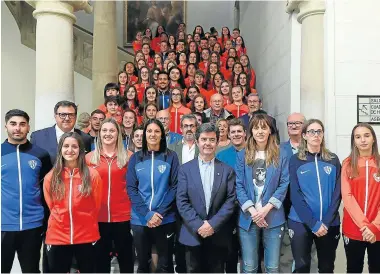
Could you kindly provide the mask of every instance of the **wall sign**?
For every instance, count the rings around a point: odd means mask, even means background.
[[[380,96],[375,96],[358,95],[357,98],[357,122],[363,122],[371,124],[380,125]]]

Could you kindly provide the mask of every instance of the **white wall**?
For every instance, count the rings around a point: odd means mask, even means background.
[[[2,35],[1,44],[1,124],[4,124],[4,117],[6,112],[13,108],[18,108],[27,112],[31,118],[31,130],[34,131],[35,89],[35,79],[36,55],[34,51],[21,44],[20,39],[20,33],[17,24],[5,3],[1,1],[1,31]],[[79,106],[79,112],[85,111],[92,112],[92,81],[75,72],[74,74],[74,91],[76,102]],[[1,129],[1,141],[6,138],[5,130]],[[48,109],[46,113],[53,116],[53,109]]]
[[[357,122],[357,95],[380,95],[379,83],[380,67],[380,20],[378,13],[380,9],[380,2],[376,0],[368,0],[361,4],[359,9],[358,2],[354,0],[340,0],[329,3],[325,18],[326,31],[325,35],[326,51],[326,74],[327,78],[326,85],[327,101],[330,111],[327,111],[328,124],[327,129],[332,132],[329,137],[329,143],[332,150],[336,151],[341,160],[348,156],[350,149],[350,140],[351,130]],[[374,126],[375,130],[380,141],[380,126]]]
[[[187,33],[192,33],[196,25],[200,25],[203,27],[205,32],[209,32],[210,27],[215,27],[218,31],[220,35],[222,26],[226,26],[230,28],[231,32],[234,27],[234,1],[187,1]]]
[[[264,108],[268,113],[276,118],[281,136],[281,141],[287,139],[286,118],[292,112],[291,107],[292,92],[291,91],[291,65],[292,23],[293,21],[292,16],[285,12],[285,1],[270,1],[266,2],[252,1],[242,1],[240,4],[240,28],[246,44],[251,63],[256,71],[257,82],[256,87],[258,92],[263,99],[264,103]]]

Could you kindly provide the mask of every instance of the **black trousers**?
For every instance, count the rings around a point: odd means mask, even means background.
[[[295,263],[294,273],[310,273],[311,259],[311,249],[314,240],[317,249],[318,265],[319,273],[334,273],[334,266],[336,255],[336,250],[339,242],[340,234],[340,226],[330,226],[326,235],[322,237],[317,237],[307,226],[302,223],[291,221],[293,220],[288,220],[288,226],[291,239],[291,247]]]
[[[9,231],[11,232],[3,231],[1,233],[1,273],[10,273],[13,263],[16,251],[17,253],[22,272],[25,273],[40,273],[39,265],[40,257],[40,252],[42,241],[42,227],[21,231]]]
[[[113,244],[114,242],[115,251],[118,255],[117,257],[119,265],[120,273],[133,273],[134,267],[134,258],[133,241],[131,233],[130,223],[131,222],[127,221],[125,222],[103,223],[99,223],[99,230],[101,238],[96,245],[96,273],[110,273],[111,269],[111,259],[110,254],[113,250]]]
[[[185,255],[186,249],[184,245],[179,242],[179,237],[180,231],[182,224],[181,217],[178,213],[176,216],[177,219],[176,224],[176,236],[174,249],[175,261],[176,265],[175,270],[176,273],[186,273],[187,269],[186,266],[186,262]]]
[[[174,273],[173,262],[173,250],[175,238],[175,232],[176,230],[175,223],[169,223],[171,224],[166,224],[153,228],[149,228],[145,226],[131,225],[133,233],[133,238],[137,254],[138,267],[137,272],[140,273],[150,273],[150,266],[152,247],[154,242],[156,247],[158,257],[157,270],[155,270],[159,273]]]
[[[364,264],[364,260],[365,252],[367,249],[368,259],[368,267],[369,273],[380,273],[380,238],[374,243],[372,244],[368,242],[355,240],[349,238],[343,235],[344,245],[347,261],[347,273],[362,273]]]
[[[49,273],[66,273],[70,272],[73,257],[75,257],[77,264],[78,269],[80,273],[94,273],[95,269],[95,243],[76,244],[70,245],[46,245]]]
[[[225,264],[225,272],[228,273],[238,273],[237,268],[239,257],[239,253],[240,245],[238,236],[237,232],[237,228],[235,228],[232,232],[231,236],[231,240],[229,242],[228,249],[228,253]]]
[[[224,273],[225,264],[226,258],[228,251],[228,246],[216,246],[214,241],[210,238],[205,238],[199,246],[186,246],[186,257],[187,273]]]

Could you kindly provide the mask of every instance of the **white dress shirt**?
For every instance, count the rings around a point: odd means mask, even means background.
[[[58,144],[60,140],[60,139],[65,132],[63,132],[56,124],[55,126],[57,141]],[[74,128],[71,128],[73,129],[69,132],[74,132]]]
[[[184,164],[194,159],[195,157],[195,145],[196,147],[195,141],[191,147],[189,147],[189,145],[183,141],[182,140],[183,145],[182,152],[182,164]]]

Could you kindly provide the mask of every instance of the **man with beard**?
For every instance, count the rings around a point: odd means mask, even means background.
[[[229,127],[228,137],[230,138],[232,146],[226,149],[219,152],[216,156],[217,159],[235,169],[237,153],[245,148],[246,140],[246,129],[244,124],[240,119],[235,118],[227,122]],[[228,248],[228,253],[227,260],[225,266],[225,273],[237,273],[238,255],[240,247],[239,246],[239,241],[237,235],[237,230],[236,228],[237,218],[232,230],[231,240],[230,244]],[[236,219],[238,216],[237,211],[235,215]],[[235,208],[238,210],[238,207]]]
[[[1,273],[10,273],[16,252],[23,273],[39,273],[40,269],[39,264],[43,234],[47,224],[48,209],[44,201],[42,193],[42,186],[44,177],[50,170],[52,166],[48,152],[41,148],[29,142],[27,136],[30,130],[28,114],[22,110],[14,109],[7,112],[5,116],[5,128],[7,132],[8,138],[1,146],[1,248]]]
[[[182,115],[180,123],[183,135],[183,139],[174,144],[168,146],[168,148],[176,152],[179,160],[180,165],[188,162],[198,157],[199,151],[195,141],[195,133],[198,127],[197,118],[192,114]],[[175,246],[175,251],[176,269],[175,269],[177,273],[186,273],[185,248],[178,240],[179,236],[179,231],[181,226],[181,222],[177,221],[177,234]],[[179,216],[178,216],[177,220],[181,220]]]
[[[195,142],[195,133],[198,127],[197,118],[192,114],[182,115],[180,123],[183,135],[183,139],[176,143],[168,146],[168,148],[176,152],[178,156],[181,165],[197,157],[198,157],[199,151],[197,146]]]
[[[169,88],[169,75],[168,73],[164,71],[160,71],[158,75],[158,106],[159,110],[167,109],[170,105],[171,94]]]
[[[98,109],[96,109],[91,113],[90,122],[90,130],[88,134],[90,135],[92,140],[91,145],[91,150],[94,150],[96,141],[96,138],[102,122],[105,118],[106,116],[104,112]]]

